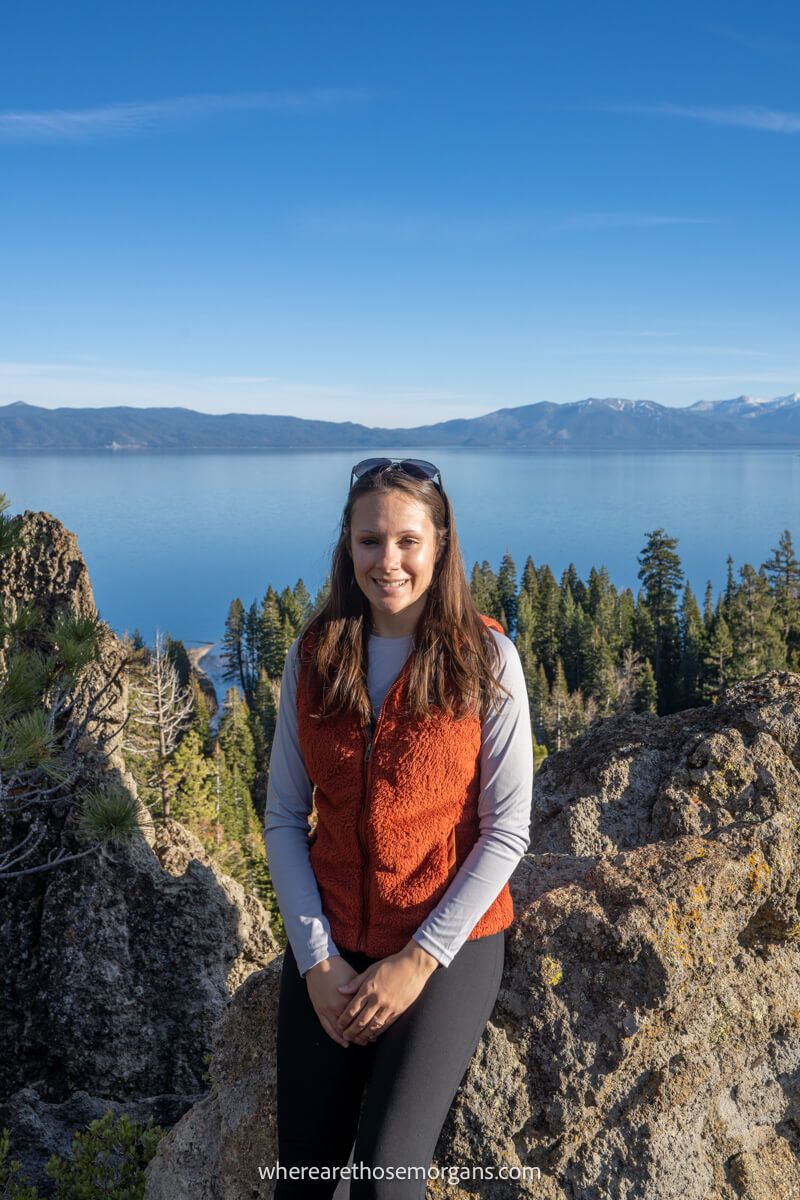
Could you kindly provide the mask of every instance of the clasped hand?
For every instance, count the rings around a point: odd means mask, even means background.
[[[346,1047],[352,1042],[366,1046],[394,1022],[416,999],[438,962],[416,945],[410,952],[404,950],[373,963],[363,972],[357,973],[341,955],[334,955],[309,970],[305,976],[310,998],[323,1028],[339,1044]]]

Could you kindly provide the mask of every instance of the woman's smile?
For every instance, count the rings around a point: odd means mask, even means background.
[[[372,579],[378,586],[379,590],[387,592],[396,591],[400,590],[408,580],[406,579],[398,580],[394,580]]]

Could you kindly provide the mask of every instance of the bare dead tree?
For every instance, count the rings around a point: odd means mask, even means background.
[[[629,646],[624,649],[621,666],[615,670],[617,698],[615,704],[615,709],[618,714],[630,713],[634,708],[636,693],[642,668],[640,652]]]
[[[193,702],[190,688],[181,688],[176,668],[166,655],[162,635],[157,631],[153,652],[144,666],[132,675],[130,691],[131,711],[122,748],[131,753],[153,762],[154,768],[148,782],[159,789],[164,819],[170,816],[170,787],[167,770],[167,761],[192,715]]]

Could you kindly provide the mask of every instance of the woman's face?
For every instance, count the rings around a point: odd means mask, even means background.
[[[357,583],[370,603],[374,632],[381,636],[398,637],[412,633],[425,607],[427,591],[432,579],[437,558],[437,540],[435,527],[425,508],[401,490],[366,493],[355,502],[351,519],[350,549]]]

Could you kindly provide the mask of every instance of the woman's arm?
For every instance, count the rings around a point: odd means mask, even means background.
[[[413,935],[413,939],[446,967],[466,940],[477,922],[490,906],[512,874],[528,846],[534,766],[529,704],[522,666],[516,646],[508,637],[493,631],[504,660],[497,676],[512,694],[503,698],[500,709],[493,708],[483,721],[480,758],[479,836],[441,900]]]
[[[282,678],[279,708],[270,760],[264,831],[265,844],[270,874],[286,930],[301,976],[312,967],[339,952],[333,941],[329,924],[323,913],[318,886],[309,860],[308,819],[312,806],[312,784],[308,777],[299,741],[296,702],[298,644],[296,640],[287,654]]]

